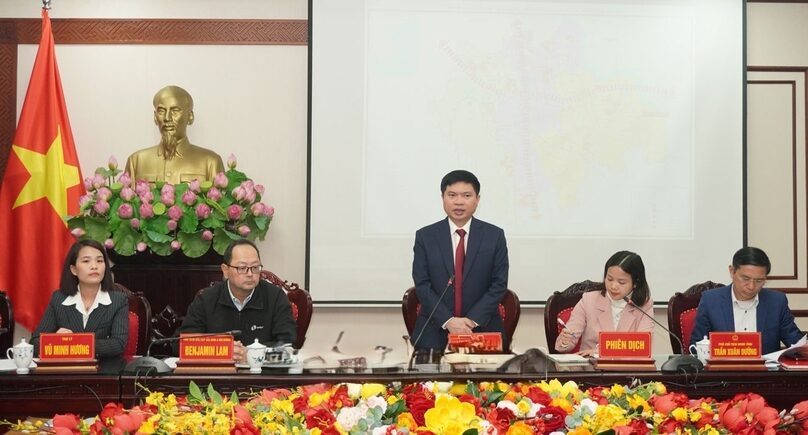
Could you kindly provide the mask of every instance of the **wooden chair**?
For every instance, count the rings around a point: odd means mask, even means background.
[[[127,344],[123,355],[126,358],[136,355],[145,355],[151,341],[152,333],[152,318],[151,307],[148,301],[142,292],[133,292],[121,284],[115,283],[115,289],[124,293],[127,295],[129,306],[129,332]]]
[[[7,349],[14,346],[13,340],[14,338],[14,327],[15,325],[13,317],[12,307],[9,299],[6,293],[0,290],[0,328],[4,328],[5,332],[0,333],[0,352],[5,355]]]
[[[296,349],[300,349],[305,342],[307,330],[308,330],[313,312],[313,301],[308,291],[299,287],[298,283],[290,283],[280,278],[272,272],[264,270],[261,273],[261,277],[284,290],[292,306],[292,314],[297,324],[296,339],[292,346]]]
[[[521,313],[520,301],[516,293],[508,288],[498,307],[500,317],[502,318],[506,338],[512,347],[512,341]],[[404,294],[402,301],[402,312],[405,324],[408,333],[412,338],[416,320],[421,308],[415,289],[415,287],[410,287]]]
[[[585,292],[594,291],[600,291],[604,289],[603,283],[587,280],[573,284],[566,289],[560,292],[556,291],[547,299],[544,315],[544,320],[545,332],[549,353],[558,353],[555,349],[555,343],[558,336],[563,328],[557,320],[560,319],[565,322],[568,322],[573,309]],[[569,352],[573,353],[579,350],[580,342]]]
[[[674,354],[688,353],[688,349],[690,344],[690,336],[694,327],[697,310],[702,293],[707,290],[724,286],[724,284],[708,281],[691,286],[684,292],[677,292],[669,299],[667,312],[668,322],[668,327],[671,332],[681,339],[685,349],[681,349],[679,342],[672,337],[670,338],[672,350]]]

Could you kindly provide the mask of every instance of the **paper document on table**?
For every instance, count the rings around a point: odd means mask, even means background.
[[[784,349],[764,355],[761,357],[767,361],[772,361],[777,362],[783,353],[796,348],[804,346],[808,343],[808,334],[804,335],[798,342],[786,349]]]

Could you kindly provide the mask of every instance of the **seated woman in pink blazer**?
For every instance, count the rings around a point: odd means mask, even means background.
[[[638,254],[627,251],[620,251],[610,257],[604,266],[604,290],[584,293],[582,298],[573,309],[569,320],[555,342],[555,350],[563,353],[572,351],[580,339],[581,343],[579,355],[588,356],[594,353],[598,340],[599,331],[652,331],[654,327],[653,321],[639,311],[638,306],[649,316],[653,316],[653,306],[642,260]]]

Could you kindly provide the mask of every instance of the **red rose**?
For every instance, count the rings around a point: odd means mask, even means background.
[[[412,384],[404,388],[403,392],[403,396],[408,409],[416,423],[422,427],[425,423],[424,415],[426,411],[434,407],[435,398],[431,392],[416,384]]]
[[[308,403],[308,396],[299,396],[292,400],[293,408],[296,413],[302,413],[309,408]]]
[[[664,433],[668,434],[672,433],[676,433],[677,429],[681,429],[681,424],[674,419],[668,418],[660,425],[658,429],[660,433]]]
[[[616,427],[614,428],[616,435],[646,435],[651,433],[645,421],[637,419],[632,419],[629,425]]]
[[[558,407],[552,406],[546,406],[539,411],[539,413],[542,417],[546,431],[554,431],[565,426],[565,420],[568,415],[566,411]]]
[[[505,434],[512,423],[516,418],[515,414],[509,408],[492,408],[486,417],[486,419],[497,429],[497,433]]]
[[[328,402],[328,406],[333,410],[337,410],[345,406],[350,406],[353,402],[353,401],[348,394],[348,389],[346,385],[341,385],[333,392]]]
[[[664,415],[668,415],[673,410],[678,407],[685,407],[688,403],[688,399],[686,395],[682,393],[669,393],[664,395],[652,397],[649,401],[656,411]]]
[[[548,405],[551,403],[552,399],[549,394],[545,392],[539,388],[535,386],[531,386],[528,390],[526,395],[534,404]]]

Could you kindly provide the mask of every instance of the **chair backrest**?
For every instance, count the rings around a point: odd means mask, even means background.
[[[13,341],[14,337],[14,327],[15,325],[13,317],[12,307],[9,299],[6,293],[0,290],[0,328],[5,328],[7,332],[0,334],[0,351],[4,355],[6,354],[6,350],[14,345]]]
[[[566,289],[560,292],[556,291],[547,299],[544,316],[545,333],[549,352],[556,353],[555,348],[555,342],[560,332],[563,328],[558,321],[559,318],[566,323],[570,318],[572,310],[585,293],[591,291],[600,291],[604,288],[603,283],[587,280],[573,284]],[[578,342],[571,352],[577,352],[579,349],[580,341]]]
[[[284,290],[289,300],[292,307],[292,314],[297,324],[296,339],[292,346],[297,349],[301,349],[305,342],[307,330],[308,330],[313,312],[313,301],[308,291],[299,287],[298,283],[293,283],[283,280],[273,273],[264,269],[261,273],[261,277]]]
[[[667,312],[669,330],[675,335],[681,339],[685,347],[684,351],[686,354],[690,344],[690,336],[694,327],[697,310],[702,293],[707,290],[724,286],[724,284],[708,281],[691,286],[684,292],[678,292],[672,296],[669,300]],[[678,341],[670,336],[671,346],[674,354],[681,354],[683,351]]]
[[[512,347],[512,341],[521,313],[520,300],[514,291],[507,289],[498,307],[498,311],[501,319],[502,319],[506,337]],[[416,320],[421,308],[414,286],[405,291],[402,301],[402,313],[408,333],[412,338]]]
[[[145,355],[152,337],[152,318],[151,307],[143,292],[133,292],[119,283],[114,283],[115,289],[122,292],[127,295],[129,307],[128,319],[129,323],[129,332],[127,344],[124,353],[124,359],[135,355]]]

